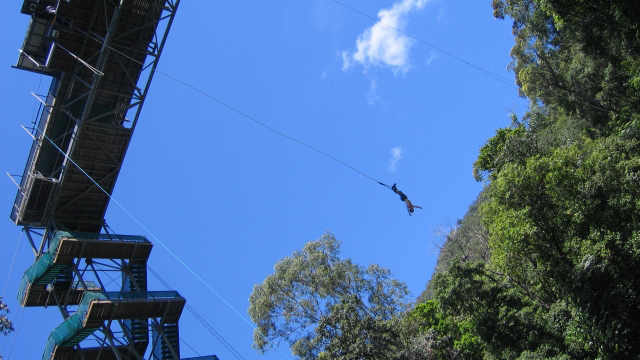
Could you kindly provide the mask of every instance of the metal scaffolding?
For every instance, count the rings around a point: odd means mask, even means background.
[[[46,96],[34,94],[40,101],[40,108],[30,132],[34,139],[10,216],[16,225],[22,226],[35,255],[35,261],[24,273],[18,295],[19,304],[26,307],[57,307],[64,321],[52,331],[46,344],[43,359],[180,359],[178,323],[187,299],[175,291],[151,291],[147,289],[147,262],[153,246],[145,237],[111,234],[104,220],[106,210],[180,1],[176,0],[24,0],[21,12],[32,17],[15,68],[52,76],[52,83]]]
[[[11,215],[12,220],[18,225],[46,227],[54,220],[63,230],[93,232],[100,231],[106,209],[150,85],[180,0],[87,0],[73,3],[62,0],[25,0],[22,12],[30,14],[32,18],[16,68],[54,76],[46,99],[41,99],[41,110],[32,131],[34,141]],[[127,113],[135,112],[132,119],[127,118]]]

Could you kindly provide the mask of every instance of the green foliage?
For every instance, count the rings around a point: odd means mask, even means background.
[[[399,335],[393,322],[380,319],[369,314],[357,295],[346,295],[330,308],[326,316],[321,317],[315,332],[318,338],[326,340],[322,356],[327,359],[379,359],[390,358],[400,345]]]
[[[524,126],[519,126],[514,128],[504,128],[497,130],[496,135],[488,140],[486,144],[480,149],[480,154],[474,165],[474,172],[476,180],[480,181],[483,179],[480,172],[483,171],[498,173],[504,164],[519,158],[526,157],[527,153],[525,148],[519,145],[522,141],[526,132]],[[525,153],[521,154],[524,149]]]
[[[7,305],[2,302],[2,297],[0,297],[0,313],[4,312],[5,314],[0,315],[0,334],[5,335],[7,335],[14,330],[12,322],[6,317],[8,316],[4,315],[9,313],[9,309]]]
[[[470,321],[454,316],[447,316],[442,310],[438,302],[434,300],[429,300],[416,306],[408,315],[409,320],[419,325],[419,332],[430,335],[430,340],[426,345],[428,352],[432,358],[439,359],[455,358],[470,359],[479,358],[482,352],[483,345],[478,337],[475,333],[475,327]]]
[[[475,201],[469,206],[468,210],[463,219],[458,220],[456,224],[444,232],[437,234],[443,238],[444,242],[438,245],[440,252],[434,272],[436,274],[446,271],[454,259],[463,259],[466,261],[488,261],[489,257],[488,233],[481,222],[481,216],[478,210],[481,204],[487,200],[486,195],[482,191]],[[433,298],[433,285],[431,279],[425,289],[416,301],[419,304],[424,302]]]
[[[321,355],[325,358],[375,358],[384,358],[384,354],[396,353],[397,336],[388,322],[399,317],[406,308],[408,292],[406,285],[392,278],[390,271],[373,264],[365,268],[338,257],[340,243],[332,234],[328,233],[315,241],[307,243],[301,251],[294,252],[292,256],[284,258],[275,265],[274,274],[268,276],[262,284],[255,285],[250,298],[249,314],[257,327],[254,333],[254,348],[263,353],[281,340],[287,341],[295,355],[304,358],[315,358]]]
[[[640,337],[639,317],[635,309],[640,308],[640,281],[632,275],[640,262],[640,145],[637,136],[639,131],[635,122],[616,135],[557,150],[552,155],[532,157],[525,165],[509,164],[491,185],[489,192],[491,199],[482,209],[486,225],[489,230],[493,264],[519,281],[526,282],[548,303],[561,298],[569,303],[575,312],[573,337],[581,339],[587,347],[601,356],[625,356],[640,351],[636,340]]]
[[[627,122],[628,118],[623,117],[612,123],[613,118],[620,115],[639,112],[638,92],[628,92],[628,86],[637,76],[637,69],[627,63],[631,59],[637,59],[640,51],[639,23],[640,7],[636,1],[610,1],[528,0],[493,0],[494,15],[499,18],[512,16],[515,44],[511,52],[513,60],[510,66],[514,71],[521,93],[535,103],[541,102],[548,107],[566,112],[588,120],[594,132],[608,134],[614,126]]]
[[[448,334],[457,338],[452,347],[463,349],[468,356],[475,358],[514,358],[526,352],[538,354],[545,358],[563,355],[570,351],[570,346],[565,341],[563,335],[564,326],[554,327],[546,315],[550,307],[539,299],[531,289],[506,275],[491,269],[482,262],[465,262],[455,261],[447,272],[437,275],[435,279],[436,298],[439,302],[441,311],[456,327],[449,326]]]
[[[482,148],[473,169],[476,180],[488,179],[479,211],[475,212],[488,244],[488,258],[475,260],[441,251],[437,273],[428,285],[429,304],[416,308],[424,324],[420,329],[442,346],[434,353],[443,358],[457,350],[468,357],[495,358],[637,358],[640,351],[640,279],[635,275],[640,264],[640,44],[640,2],[627,0],[493,0],[494,17],[512,17],[515,41],[510,68],[514,71],[521,95],[530,98],[530,107],[527,113],[508,128],[500,129]],[[459,227],[449,232],[443,249],[455,249]]]
[[[408,315],[410,319],[420,322],[420,331],[426,331],[432,328],[440,329],[442,321],[443,322],[441,314],[439,310],[437,301],[433,300],[429,300],[425,302],[416,305],[414,309]]]

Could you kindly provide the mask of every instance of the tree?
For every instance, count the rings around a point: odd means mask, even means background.
[[[546,358],[568,356],[572,358],[586,358],[573,340],[565,336],[568,313],[563,303],[547,304],[538,295],[534,289],[508,275],[492,269],[491,263],[454,261],[446,273],[438,274],[435,278],[435,298],[438,303],[439,316],[452,326],[442,327],[441,336],[450,335],[454,340],[453,349],[462,351],[466,358],[526,358],[525,354],[537,358]]]
[[[0,315],[2,312],[6,313],[1,315],[0,316],[0,332],[1,334],[6,335],[12,331],[14,331],[14,329],[12,325],[12,322],[7,318],[6,314],[9,313],[9,309],[7,305],[2,302],[2,297],[0,297]]]
[[[455,225],[450,225],[433,233],[438,236],[443,240],[435,244],[440,252],[438,258],[431,280],[427,283],[426,289],[417,298],[416,303],[422,303],[433,298],[433,277],[437,274],[446,271],[455,259],[460,259],[464,261],[488,261],[490,254],[488,243],[488,233],[481,223],[482,219],[478,210],[482,203],[486,202],[488,199],[484,191],[479,194],[477,198],[469,207],[467,212],[462,219],[458,219]]]
[[[627,357],[640,351],[637,340],[640,335],[640,318],[636,311],[640,306],[640,281],[633,275],[640,264],[640,224],[640,124],[633,122],[614,136],[592,140],[586,140],[581,144],[558,149],[550,155],[532,157],[525,165],[513,164],[506,166],[490,187],[489,193],[491,200],[482,209],[490,237],[492,252],[491,262],[498,268],[529,288],[546,303],[566,302],[570,307],[573,315],[570,320],[572,332],[565,335],[580,340],[593,356],[616,358]]]
[[[256,284],[250,297],[249,315],[256,325],[253,347],[262,353],[282,341],[287,341],[295,355],[304,358],[342,358],[347,359],[388,358],[397,351],[398,339],[392,324],[408,306],[408,290],[405,284],[392,278],[390,271],[375,264],[365,267],[355,264],[349,259],[338,258],[340,243],[330,232],[320,238],[305,245],[303,249],[279,261],[274,268],[274,274],[268,276],[262,284]]]
[[[338,303],[332,305],[326,315],[321,317],[315,331],[317,337],[324,340],[325,346],[320,354],[320,358],[329,359],[381,359],[390,358],[393,353],[399,346],[399,334],[393,321],[386,321],[368,314],[360,299],[357,295],[347,295],[341,297]]]
[[[638,56],[640,52],[640,34],[639,30],[640,7],[636,0],[590,1],[550,0],[493,0],[494,16],[502,19],[507,15],[513,18],[513,31],[516,43],[511,51],[512,61],[510,67],[514,72],[522,95],[527,97],[534,103],[542,103],[549,109],[589,120],[593,134],[608,134],[612,127],[628,121],[629,115],[639,111],[639,91],[628,85],[638,79]]]
[[[514,71],[521,95],[530,98],[530,108],[521,119],[514,118],[510,127],[499,130],[481,149],[473,170],[477,180],[486,179],[485,198],[478,211],[490,250],[483,262],[464,261],[466,257],[454,257],[442,267],[430,282],[432,302],[414,310],[426,323],[435,346],[430,347],[434,354],[458,351],[465,357],[498,358],[638,358],[640,332],[640,279],[635,275],[640,264],[640,68],[640,3],[634,0],[493,0],[494,15],[499,18],[512,17],[515,40],[510,68]],[[459,244],[456,229],[448,238],[449,247]]]
[[[408,354],[403,358],[410,359],[473,359],[480,358],[482,347],[482,343],[474,333],[473,326],[465,319],[459,316],[453,317],[444,313],[438,301],[430,300],[415,306],[405,317],[404,322],[418,327],[418,335],[414,335],[412,339],[402,352]],[[411,346],[418,343],[420,346]]]

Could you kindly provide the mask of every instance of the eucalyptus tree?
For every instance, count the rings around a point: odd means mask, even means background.
[[[4,335],[6,335],[10,332],[14,330],[11,320],[8,319],[6,315],[9,311],[9,310],[8,306],[4,303],[2,301],[2,297],[0,297],[0,333]]]
[[[263,283],[254,286],[250,299],[249,315],[255,324],[253,347],[262,353],[283,341],[288,342],[294,355],[304,358],[332,358],[355,359],[376,358],[380,359],[391,358],[401,345],[393,324],[408,307],[408,290],[406,284],[392,278],[390,271],[375,264],[365,267],[355,264],[349,259],[339,259],[340,242],[329,232],[320,238],[307,244],[300,250],[276,263],[273,274],[268,276]]]

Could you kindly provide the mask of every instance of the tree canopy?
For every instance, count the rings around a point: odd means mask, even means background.
[[[640,352],[640,314],[640,280],[635,276],[640,260],[640,134],[639,100],[640,4],[635,1],[493,0],[494,15],[499,18],[512,17],[515,41],[511,63],[521,95],[530,99],[530,107],[522,119],[512,115],[512,126],[501,129],[482,147],[474,168],[475,179],[487,181],[481,202],[468,213],[479,217],[481,226],[486,231],[489,257],[485,259],[448,255],[447,266],[439,269],[429,285],[432,326],[427,326],[438,344],[467,358],[635,358]],[[471,235],[459,233],[457,227],[444,247],[471,241]],[[464,337],[473,341],[462,343]]]
[[[320,238],[305,245],[303,249],[281,260],[275,265],[273,274],[268,276],[262,284],[255,285],[250,298],[249,314],[256,326],[253,345],[259,352],[264,352],[282,340],[288,342],[294,355],[304,358],[344,358],[348,359],[385,358],[385,354],[394,352],[398,337],[389,323],[407,309],[408,291],[405,284],[392,278],[390,271],[375,264],[365,267],[355,264],[349,259],[339,259],[340,242],[329,232]]]

